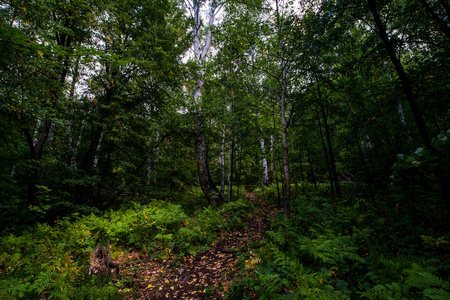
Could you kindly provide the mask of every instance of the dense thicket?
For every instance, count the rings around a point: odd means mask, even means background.
[[[231,201],[233,193],[246,187],[275,184],[277,203],[283,207],[287,218],[291,217],[291,200],[308,194],[307,185],[327,184],[322,190],[336,208],[343,198],[367,199],[379,215],[393,207],[413,219],[414,225],[431,224],[443,230],[450,207],[450,104],[450,9],[447,1],[413,0],[360,0],[275,1],[129,0],[5,0],[0,2],[0,160],[1,234],[18,233],[37,223],[52,222],[75,213],[88,214],[119,207],[131,199],[175,200],[193,186],[201,186],[208,204],[218,205]],[[294,219],[301,205],[295,202]]]

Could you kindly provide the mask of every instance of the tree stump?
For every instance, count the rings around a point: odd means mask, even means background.
[[[90,262],[89,275],[94,274],[98,276],[103,275],[107,273],[111,276],[111,270],[114,270],[113,277],[119,274],[119,265],[111,261],[110,254],[110,244],[108,239],[106,248],[104,248],[99,245],[97,247],[93,252]]]

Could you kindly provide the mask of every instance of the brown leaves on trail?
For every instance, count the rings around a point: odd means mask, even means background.
[[[232,283],[233,277],[238,272],[234,268],[238,260],[238,251],[253,242],[262,239],[263,233],[268,224],[268,217],[277,213],[277,208],[272,205],[265,204],[252,193],[248,192],[247,195],[254,204],[259,209],[248,222],[246,229],[229,233],[224,232],[217,242],[209,249],[194,256],[187,256],[176,264],[170,258],[162,262],[145,257],[136,257],[136,253],[118,260],[122,262],[121,267],[124,271],[124,276],[132,278],[139,294],[134,296],[125,297],[122,299],[150,299],[154,300],[165,299],[224,299],[224,295]]]

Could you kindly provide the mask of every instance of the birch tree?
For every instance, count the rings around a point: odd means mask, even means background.
[[[194,124],[195,134],[197,169],[199,182],[205,196],[210,204],[221,205],[223,201],[223,197],[212,180],[209,169],[208,158],[208,148],[204,126],[204,120],[201,109],[202,97],[203,92],[205,64],[210,50],[212,37],[212,32],[214,25],[216,16],[224,4],[214,0],[210,2],[202,0],[186,0],[186,5],[191,15],[193,24],[193,41],[192,45],[197,74],[196,74],[193,98],[196,109],[194,112]],[[208,23],[206,30],[206,35],[202,37],[202,7],[207,3],[209,10],[207,15]]]
[[[280,63],[281,81],[280,86],[281,84],[280,100],[279,100],[281,123],[282,129],[281,138],[283,173],[283,191],[284,209],[285,213],[288,218],[290,217],[290,184],[289,163],[289,159],[287,137],[287,128],[288,126],[286,116],[286,106],[287,98],[286,100],[287,89],[286,66],[285,49],[284,45],[283,36],[282,17],[280,13],[279,0],[276,0],[276,23],[279,46]]]

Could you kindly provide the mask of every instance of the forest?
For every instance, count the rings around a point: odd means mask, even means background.
[[[450,299],[450,3],[443,0],[0,0],[0,285],[0,299]],[[100,246],[108,250],[109,271],[91,274],[95,250]]]

